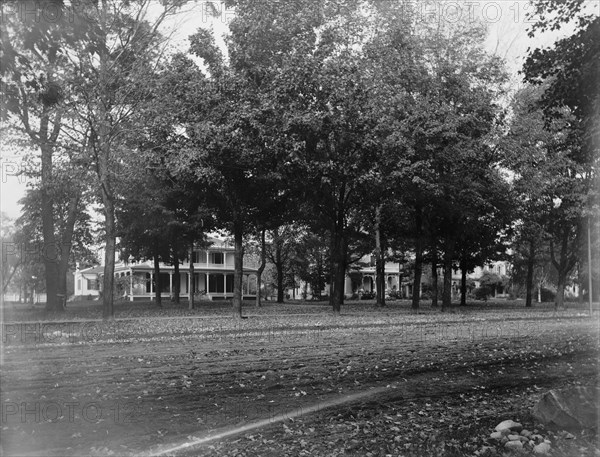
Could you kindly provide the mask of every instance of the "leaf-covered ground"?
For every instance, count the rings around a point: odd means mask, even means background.
[[[530,429],[538,428],[529,413],[532,405],[546,389],[572,384],[592,385],[598,383],[598,324],[578,310],[555,312],[550,308],[527,310],[490,304],[442,314],[425,309],[423,314],[411,314],[406,305],[397,301],[383,311],[361,303],[348,305],[340,317],[331,316],[327,307],[311,305],[271,305],[258,310],[247,308],[249,319],[233,322],[224,303],[185,316],[186,310],[172,306],[161,310],[136,304],[123,319],[112,322],[95,321],[88,308],[71,308],[68,318],[39,321],[38,310],[13,310],[3,328],[2,393],[2,446],[6,455],[224,455],[241,456],[354,455],[485,455],[502,455],[487,438],[498,421],[516,419]],[[549,435],[555,455],[596,455],[593,435],[567,440]],[[195,442],[200,444],[175,451],[176,447]],[[251,424],[267,419],[260,427]],[[209,440],[220,432],[222,439]],[[288,420],[292,410],[300,413]]]
[[[186,300],[179,305],[163,299],[163,305],[160,309],[152,302],[141,302],[118,301],[114,303],[115,319],[169,317],[230,317],[230,302],[202,300],[196,303],[195,309],[189,311]],[[7,306],[4,312],[4,318],[7,322],[30,321],[73,321],[102,319],[101,303],[96,300],[68,302],[66,311],[59,313],[47,313],[43,305],[13,304]],[[535,303],[532,308],[524,308],[524,300],[502,301],[473,301],[462,307],[455,306],[448,311],[448,315],[469,315],[476,311],[479,315],[504,315],[507,311],[518,316],[556,315],[553,303]],[[318,314],[327,317],[330,309],[327,302],[306,301],[291,301],[281,304],[264,300],[262,307],[256,308],[253,301],[245,301],[244,306],[244,314],[250,316],[264,316],[298,314]],[[366,301],[348,300],[343,306],[343,314],[380,314],[381,310],[374,307],[374,300]],[[388,300],[384,313],[412,314],[409,300]],[[567,308],[558,310],[559,315],[580,315],[589,311],[587,303],[566,302]],[[441,316],[438,308],[431,308],[428,301],[423,301],[418,314]]]

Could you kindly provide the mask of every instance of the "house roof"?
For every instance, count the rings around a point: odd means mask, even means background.
[[[94,266],[96,267],[92,267],[81,270],[79,270],[79,273],[84,274],[94,274],[103,273],[104,271],[104,266]]]
[[[130,270],[135,272],[140,271],[152,272],[154,268],[153,264],[149,261],[148,262],[133,264],[117,264],[115,267],[115,272],[129,271]],[[229,266],[217,267],[213,266],[195,265],[194,269],[195,273],[227,273],[229,274],[234,272],[234,266]],[[160,268],[161,272],[165,273],[174,271],[174,265],[163,264],[161,261]],[[255,266],[244,265],[242,270],[246,273],[253,273],[259,271]],[[189,272],[189,265],[179,265],[180,272]]]
[[[208,236],[207,240],[209,244],[208,249],[223,249],[232,250],[235,248],[225,240]]]

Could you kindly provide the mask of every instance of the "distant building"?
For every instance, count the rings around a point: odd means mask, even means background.
[[[88,268],[81,270],[78,269],[73,273],[74,277],[74,295],[81,297],[95,297],[99,296],[100,290],[100,278],[104,271],[104,267],[100,266]]]
[[[364,293],[376,293],[376,270],[371,256],[366,256],[359,262],[366,266],[351,271],[346,277],[344,292],[346,297]],[[399,298],[412,298],[414,285],[412,271],[406,271],[405,266],[400,263],[386,262],[385,267],[384,279],[386,297],[395,292]],[[495,261],[485,265],[476,267],[473,272],[467,273],[467,279],[471,281],[475,287],[480,287],[479,280],[486,271],[496,274],[500,277],[510,275],[510,265],[505,261]],[[289,288],[285,293],[291,298],[301,299],[306,298],[310,299],[313,295],[309,285],[299,280],[296,288]],[[452,279],[452,293],[457,296],[460,292],[461,276],[461,269],[453,270]],[[431,267],[424,264],[421,282],[421,289],[431,281],[430,273]],[[503,288],[499,286],[495,293],[496,298],[508,297],[508,292]],[[438,288],[442,288],[443,274],[441,268],[438,268]],[[323,296],[329,294],[329,285],[327,284],[321,292]]]
[[[234,248],[222,240],[215,238],[210,238],[211,247],[194,250],[193,256],[194,272],[193,279],[190,273],[190,262],[186,261],[179,265],[180,279],[180,297],[189,298],[192,280],[197,295],[210,300],[233,297],[234,255]],[[156,285],[154,274],[154,266],[152,261],[136,262],[138,261],[117,261],[115,268],[116,285],[119,295],[131,301],[138,300],[149,300],[154,298]],[[74,274],[76,296],[98,296],[102,288],[102,278],[105,267],[95,267],[82,270],[76,270]],[[174,289],[174,266],[160,262],[160,271],[161,297],[171,297]],[[243,272],[243,294],[245,298],[254,298],[256,294],[256,276],[257,270],[254,265],[244,265]]]

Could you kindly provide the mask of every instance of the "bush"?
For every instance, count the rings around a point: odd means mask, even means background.
[[[374,299],[376,296],[377,295],[373,292],[363,292],[361,296],[361,300],[367,300]]]
[[[480,300],[487,300],[492,295],[492,291],[489,287],[485,286],[477,288],[476,287],[473,291],[473,295],[475,299]]]
[[[546,288],[542,288],[541,291],[541,301],[544,302],[552,302],[555,300],[556,294],[555,292],[551,290]]]
[[[400,299],[401,297],[401,295],[399,291],[397,290],[392,290],[389,294],[389,298],[392,299]]]

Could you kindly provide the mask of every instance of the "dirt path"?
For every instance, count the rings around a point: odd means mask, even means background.
[[[316,411],[299,415],[296,423],[307,423],[306,430],[315,429],[314,435],[303,437],[306,449],[319,442],[326,447],[314,449],[313,455],[332,455],[326,445],[334,435],[329,428],[320,434],[320,424],[329,423],[333,417],[354,417],[341,423],[355,423],[359,411],[377,412],[396,404],[407,415],[416,408],[411,402],[443,405],[464,395],[509,391],[536,393],[536,389],[574,382],[597,382],[597,325],[585,319],[513,321],[508,320],[483,323],[405,326],[398,324],[305,330],[290,330],[213,335],[184,335],[142,341],[8,346],[4,351],[2,378],[2,447],[5,455],[130,455],[158,453],[190,442],[238,429],[258,420],[268,420],[258,430],[267,434],[266,444],[246,438],[241,448],[238,435],[183,449],[185,455],[225,455],[236,450],[245,455],[285,455],[286,451],[268,442],[299,441],[279,423],[268,424],[275,416],[316,406]],[[345,402],[348,396],[375,391],[357,402]],[[340,439],[351,431],[340,426]],[[332,408],[326,408],[327,402],[344,402]]]

